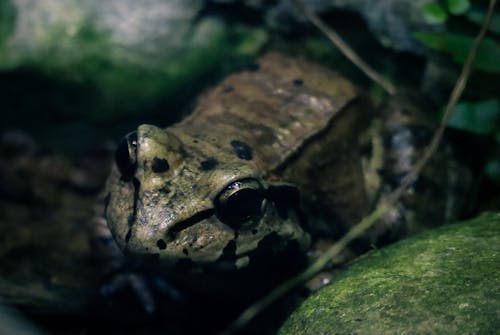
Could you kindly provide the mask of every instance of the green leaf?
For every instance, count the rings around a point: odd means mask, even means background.
[[[448,124],[449,127],[455,128],[482,135],[487,135],[494,134],[497,129],[498,131],[500,124],[500,101],[493,99],[489,100],[485,100],[476,102],[460,102],[457,106]]]
[[[447,5],[449,12],[455,15],[461,15],[465,13],[469,10],[470,6],[470,2],[467,0],[447,0]]]
[[[468,20],[478,25],[478,26],[482,26],[486,13],[485,9],[474,8],[467,12],[466,17]],[[489,30],[497,34],[500,34],[500,13],[494,13],[490,25]]]
[[[444,23],[447,19],[448,15],[444,9],[437,3],[433,2],[425,4],[422,8],[424,20],[428,23],[431,24],[440,24]]]
[[[448,33],[415,33],[414,37],[428,47],[437,50],[451,54],[454,61],[462,65],[464,63],[475,38],[464,35]],[[491,38],[485,38],[482,42],[473,64],[473,68],[494,73],[500,73],[500,44]]]

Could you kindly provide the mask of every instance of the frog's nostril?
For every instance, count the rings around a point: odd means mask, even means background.
[[[162,250],[164,250],[166,247],[166,243],[163,239],[159,239],[157,242],[157,247]]]

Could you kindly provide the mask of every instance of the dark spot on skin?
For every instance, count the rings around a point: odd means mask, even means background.
[[[207,171],[212,170],[218,165],[218,161],[214,158],[210,158],[206,160],[201,162],[200,165],[199,169],[203,171]]]
[[[165,172],[169,170],[169,165],[167,160],[165,159],[161,159],[156,157],[153,159],[152,166],[152,171],[156,173],[160,173]]]
[[[193,139],[193,143],[198,143],[199,142],[198,139]]]
[[[180,155],[183,159],[187,159],[191,157],[191,156],[183,147],[179,147],[181,148],[178,148],[178,154],[180,154]]]
[[[189,254],[189,253],[187,249],[185,247],[182,251],[184,255],[185,254],[187,257]]]
[[[127,232],[127,233],[125,237],[125,242],[128,243],[131,237],[131,230],[130,228]]]
[[[161,239],[156,242],[158,243],[156,243],[158,248],[162,250],[166,249],[166,242],[163,240]]]
[[[249,145],[244,142],[237,140],[232,140],[230,143],[234,150],[234,151],[238,157],[238,158],[246,160],[251,160],[253,157],[252,149]]]
[[[234,91],[234,88],[230,86],[228,86],[223,89],[223,93],[228,93]]]
[[[260,68],[260,64],[256,63],[253,63],[249,65],[248,64],[247,69],[248,71],[253,72],[258,71]]]
[[[160,193],[167,194],[171,192],[169,188],[165,186],[163,187],[158,190]]]
[[[293,85],[298,86],[302,86],[303,84],[304,83],[302,79],[298,78],[293,80]]]

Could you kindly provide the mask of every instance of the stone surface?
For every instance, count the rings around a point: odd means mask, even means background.
[[[500,327],[500,214],[486,214],[476,219],[439,228],[400,242],[370,254],[351,265],[345,273],[333,283],[309,298],[295,311],[282,327],[280,334],[460,334],[497,334]]]

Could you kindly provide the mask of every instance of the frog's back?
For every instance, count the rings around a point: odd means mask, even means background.
[[[356,89],[350,82],[334,72],[299,58],[292,58],[276,53],[270,53],[259,59],[257,63],[245,71],[229,76],[221,83],[200,98],[193,113],[181,123],[173,127],[184,134],[188,132],[189,136],[212,147],[213,151],[206,147],[206,152],[218,152],[237,153],[239,158],[251,160],[257,169],[265,173],[272,173],[298,152],[308,141],[326,129],[334,117],[357,98],[358,94]]]

